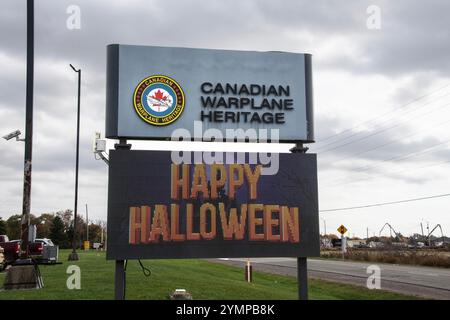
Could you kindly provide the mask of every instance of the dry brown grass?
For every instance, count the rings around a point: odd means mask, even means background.
[[[442,251],[441,250],[425,249],[408,250],[394,249],[349,249],[345,255],[345,259],[357,261],[361,261],[385,263],[398,264],[417,265],[439,267],[450,268],[450,251],[446,250]],[[338,259],[343,257],[340,249],[329,249],[321,251],[321,258],[334,258]]]

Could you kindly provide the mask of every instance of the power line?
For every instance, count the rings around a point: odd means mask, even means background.
[[[363,167],[352,171],[355,171],[359,173],[363,173],[365,171],[369,171],[379,167],[385,162],[403,160],[419,155],[422,155],[434,150],[433,149],[440,145],[450,143],[450,138],[449,140],[443,141],[431,146],[431,147],[425,149],[417,152],[409,153],[400,156],[392,157],[388,159],[382,160],[376,165]],[[338,180],[336,184],[331,185],[328,187],[333,187],[345,184],[347,184],[364,180],[366,180],[366,178],[355,179],[357,180],[346,181]]]
[[[450,193],[446,193],[448,194],[443,194],[424,197],[408,199],[395,201],[380,203],[366,205],[350,207],[338,208],[331,209],[319,210],[319,212],[329,212],[342,211],[360,209],[365,208],[376,207],[395,204],[410,202],[417,201],[425,200],[450,196]]]
[[[404,169],[402,170],[397,170],[393,172],[389,172],[389,175],[402,173],[405,172],[412,171],[416,171],[420,169],[438,166],[441,166],[445,164],[450,163],[450,160],[445,160],[447,161],[443,161],[429,164],[415,168]],[[336,183],[331,185],[327,185],[322,188],[331,188],[343,185],[350,184],[357,182],[368,180],[369,180],[386,173],[382,172],[384,173],[379,172],[372,176],[369,176],[362,178],[354,180],[344,181],[340,183]],[[339,181],[337,182],[341,181],[343,180],[337,180]]]
[[[399,141],[417,136],[421,135],[422,134],[430,129],[433,131],[439,127],[445,124],[450,123],[450,119],[445,121],[433,124],[430,126],[424,129],[419,132],[416,132],[412,134],[409,134],[405,136],[398,137],[385,143],[357,153],[349,155],[349,156],[333,161],[335,163],[340,162],[347,159],[354,158],[357,156],[367,153],[371,151],[379,149],[392,144]]]
[[[448,140],[438,142],[438,143],[434,144],[429,147],[424,149],[424,150],[407,153],[402,155],[398,155],[387,159],[381,160],[377,165],[371,166],[367,166],[360,168],[359,168],[354,171],[361,172],[372,170],[378,167],[384,163],[385,162],[402,160],[410,158],[415,156],[418,155],[429,153],[430,151],[434,151],[433,149],[441,145],[449,144],[450,140],[449,138]]]
[[[395,112],[408,106],[409,105],[435,93],[449,86],[450,86],[450,83],[449,83],[445,85],[416,98],[403,105],[401,105],[398,109],[391,111],[389,111],[371,119],[363,121],[352,127],[344,130],[340,132],[321,139],[321,142],[323,142],[351,131],[361,126],[362,125],[367,124],[373,122],[378,119],[382,118],[387,115]]]
[[[422,114],[419,114],[402,120],[392,125],[383,128],[382,126],[377,130],[367,133],[366,135],[342,144],[326,149],[327,146],[332,145],[339,142],[343,142],[349,138],[364,132],[357,132],[343,139],[335,141],[331,143],[325,145],[318,148],[315,152],[323,154],[324,153],[335,150],[342,147],[364,140],[379,134],[401,126],[407,121],[415,118],[416,117],[420,116],[422,117],[426,115],[434,112],[449,105],[449,103],[440,106],[434,109],[428,111]],[[416,110],[414,109],[407,112],[409,113]],[[319,150],[325,148],[325,150],[321,151]],[[392,120],[398,120],[396,119],[389,119]],[[422,107],[429,103],[421,106]],[[446,94],[447,96],[450,92]]]

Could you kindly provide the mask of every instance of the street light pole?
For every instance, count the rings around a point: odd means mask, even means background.
[[[324,218],[320,218],[322,221],[323,219],[324,231],[324,235],[325,237],[327,233],[326,230],[326,220]]]
[[[79,160],[79,143],[80,121],[80,101],[81,79],[81,69],[76,69],[71,63],[70,66],[74,72],[78,73],[78,89],[77,112],[77,129],[76,152],[76,160],[75,183],[75,189],[74,212],[74,222],[73,227],[72,248],[72,252],[69,256],[68,261],[74,261],[79,260],[78,255],[76,251],[77,217],[78,193],[78,182]]]
[[[103,243],[104,239],[103,235],[104,231],[104,227],[103,222],[100,222],[101,230],[101,240],[100,242],[102,246],[102,251],[103,249]]]

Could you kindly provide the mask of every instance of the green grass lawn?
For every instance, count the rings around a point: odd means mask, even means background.
[[[194,299],[297,299],[297,284],[295,278],[254,272],[252,283],[248,283],[243,280],[243,269],[202,260],[149,260],[143,261],[145,266],[152,270],[151,277],[145,277],[137,261],[132,259],[128,264],[127,271],[127,299],[168,299],[168,294],[177,288],[185,288],[192,294]],[[80,260],[75,263],[67,261],[69,250],[62,250],[59,255],[63,265],[45,266],[40,267],[45,287],[40,290],[28,290],[0,291],[0,299],[114,299],[114,261],[106,261],[104,252],[79,252]],[[377,290],[371,290],[351,285],[346,285],[311,279],[309,283],[310,299],[410,299],[413,297]],[[81,290],[68,290],[66,286],[67,277],[66,270],[71,263],[79,266],[81,270]],[[3,285],[5,272],[0,274],[0,285]]]

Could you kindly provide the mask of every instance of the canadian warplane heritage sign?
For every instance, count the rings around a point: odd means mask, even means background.
[[[319,255],[317,180],[316,156],[312,154],[280,154],[278,172],[273,175],[262,175],[262,164],[247,161],[253,154],[242,154],[231,164],[173,163],[170,151],[150,151],[110,150],[108,220],[108,259],[173,258],[240,257],[302,257]]]
[[[197,136],[194,133],[194,124],[199,121],[204,129],[214,128],[225,134],[227,130],[246,129],[276,129],[279,133],[279,141],[295,141],[314,142],[312,95],[311,55],[281,52],[261,52],[160,47],[121,45],[108,45],[107,54],[107,81],[106,138],[144,139],[170,139],[177,128],[186,129],[195,140]]]

